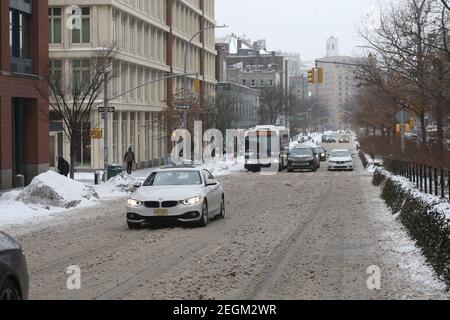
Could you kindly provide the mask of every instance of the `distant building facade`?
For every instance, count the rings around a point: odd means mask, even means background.
[[[273,66],[255,65],[246,65],[245,68],[242,62],[235,65],[229,65],[226,70],[227,76],[227,82],[238,84],[251,88],[256,89],[263,89],[267,87],[276,87],[281,84],[281,80],[280,73],[277,66],[271,67]]]
[[[254,89],[235,83],[226,82],[217,84],[217,93],[228,93],[236,97],[235,101],[233,106],[230,106],[234,115],[233,128],[228,129],[247,129],[255,126],[259,124],[260,96],[260,90]]]
[[[340,108],[345,106],[354,96],[357,92],[357,82],[354,75],[355,66],[351,65],[355,63],[355,58],[348,56],[340,56],[338,51],[339,45],[337,38],[332,37],[327,40],[327,56],[322,58],[318,59],[318,67],[322,67],[324,71],[324,84],[309,84],[309,90],[312,95],[320,99],[329,106],[333,121],[336,127],[340,127],[341,125],[339,117]]]
[[[0,190],[21,186],[13,183],[15,176],[23,175],[26,185],[37,175],[49,169],[48,105],[45,95],[47,82],[40,80],[47,76],[48,54],[48,6],[46,1],[28,0],[1,0],[0,5]]]

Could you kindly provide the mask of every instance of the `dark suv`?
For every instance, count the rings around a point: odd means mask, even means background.
[[[318,158],[315,154],[314,148],[309,147],[295,147],[290,153],[288,159],[288,172],[292,172],[295,170],[310,170],[316,172],[319,166],[318,162]]]

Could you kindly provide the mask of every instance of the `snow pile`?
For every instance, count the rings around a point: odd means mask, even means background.
[[[0,195],[0,226],[27,222],[69,210],[75,208],[93,206],[99,197],[93,188],[84,184],[60,175],[52,171],[49,171],[34,178],[29,186],[21,190],[19,189],[7,192]]]
[[[94,187],[97,193],[99,194],[100,198],[125,197],[131,192],[135,192],[135,184],[142,181],[129,175],[125,173],[122,173],[112,178],[104,184],[99,185]]]
[[[72,180],[53,171],[49,171],[34,178],[30,184],[21,192],[17,198],[17,201],[20,201],[28,205],[38,205],[50,207],[63,208],[67,209],[76,207],[81,204],[87,205],[99,198],[93,188],[82,183]]]
[[[229,175],[233,173],[244,172],[246,171],[244,167],[244,157],[232,158],[226,157],[222,159],[212,159],[199,166],[209,171],[215,176],[224,176]]]

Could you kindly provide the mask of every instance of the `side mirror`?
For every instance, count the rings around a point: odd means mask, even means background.
[[[142,184],[141,182],[137,182],[133,185],[134,187],[134,188],[138,189],[139,188],[143,185]]]
[[[214,180],[207,180],[206,185],[206,187],[213,186],[217,186],[218,184],[218,182]]]

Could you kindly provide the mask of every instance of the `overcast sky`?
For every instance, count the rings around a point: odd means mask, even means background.
[[[377,8],[380,1],[396,1],[394,0],[216,0],[216,19],[218,24],[226,24],[232,27],[217,31],[217,36],[233,33],[239,36],[245,35],[254,41],[258,39],[267,39],[267,50],[274,51],[299,52],[303,60],[311,60],[325,56],[326,39],[332,35],[339,38],[340,55],[353,55],[356,46],[362,44],[361,39],[357,36],[356,26],[361,24],[365,15]]]

